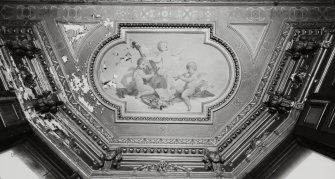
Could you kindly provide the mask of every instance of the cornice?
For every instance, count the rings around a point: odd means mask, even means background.
[[[205,5],[214,6],[218,5],[231,6],[302,6],[300,5],[307,6],[327,6],[335,4],[334,0],[304,0],[300,1],[294,0],[290,1],[290,0],[281,1],[267,0],[246,0],[248,1],[240,0],[208,0],[210,1],[202,0],[196,0],[198,1],[190,0],[4,0],[1,4],[62,4],[85,5],[147,5],[151,4],[160,5],[191,5],[200,6]]]

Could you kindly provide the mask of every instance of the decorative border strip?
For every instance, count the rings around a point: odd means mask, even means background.
[[[207,1],[201,2],[203,1],[185,0],[168,0],[170,1],[164,0],[126,0],[128,1],[120,0],[18,0],[14,2],[17,3],[41,3],[46,4],[44,3],[57,4],[61,3],[78,4],[87,3],[94,4],[98,3],[104,5],[109,4],[107,5],[114,4],[121,5],[138,4],[173,4],[193,4],[210,5],[214,5],[218,4],[223,5],[244,5],[247,3],[250,5],[261,5],[265,6],[272,5],[293,5],[295,4],[300,5],[304,3],[315,5],[328,5],[334,1],[315,1],[311,2],[307,0],[298,1],[296,0],[280,2],[273,2],[273,0],[250,0],[242,1],[244,0],[236,1],[219,0],[211,1]],[[10,0],[4,0],[4,2],[9,3],[14,3]]]
[[[163,154],[177,154],[181,155],[185,154],[194,155],[204,155],[206,151],[206,149],[200,148],[169,148],[143,147],[123,147],[121,148],[122,154]]]
[[[181,121],[183,122],[188,121],[192,122],[211,121],[212,112],[221,108],[233,97],[236,92],[239,85],[240,79],[240,74],[241,74],[238,60],[237,56],[233,50],[228,44],[218,37],[214,36],[213,31],[213,24],[185,24],[163,23],[119,23],[117,27],[117,34],[114,35],[101,42],[95,50],[89,62],[88,73],[88,79],[90,84],[93,88],[93,92],[106,104],[114,109],[116,113],[116,117],[120,120],[141,121]],[[111,43],[116,40],[120,39],[121,33],[121,28],[141,28],[148,29],[157,28],[184,29],[182,28],[188,29],[195,28],[206,29],[210,29],[210,39],[222,46],[229,54],[233,61],[235,70],[234,78],[234,83],[227,96],[221,101],[215,104],[208,107],[207,114],[206,118],[197,118],[191,117],[187,118],[167,117],[128,117],[122,116],[121,111],[121,106],[112,103],[103,97],[103,96],[98,90],[96,85],[94,81],[94,65],[97,60],[96,58],[100,52],[106,45]]]

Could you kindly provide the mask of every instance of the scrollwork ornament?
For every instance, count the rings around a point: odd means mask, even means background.
[[[155,171],[160,173],[173,172],[178,172],[183,171],[189,173],[192,169],[184,167],[180,165],[172,164],[163,160],[158,161],[160,162],[149,164],[145,164],[138,167],[134,167],[133,170],[136,171]]]

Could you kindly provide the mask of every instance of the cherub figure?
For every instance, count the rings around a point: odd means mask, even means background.
[[[147,95],[154,94],[155,91],[154,90],[151,86],[145,84],[144,81],[144,80],[148,80],[152,78],[153,76],[153,74],[146,74],[145,71],[147,67],[145,63],[143,58],[139,58],[137,62],[137,67],[134,72],[133,75],[133,76],[137,90],[138,90],[138,94],[137,94],[136,98],[141,97]]]
[[[166,89],[169,94],[172,94],[171,90],[174,88],[173,80],[172,75],[176,69],[177,57],[181,52],[181,51],[177,53],[173,53],[169,48],[168,43],[167,41],[159,41],[157,44],[157,50],[153,50],[145,47],[146,46],[141,45],[135,41],[132,42],[132,47],[138,50],[142,58],[143,58],[147,61],[145,62],[148,66],[151,73],[155,74],[153,78],[150,80],[149,85],[155,89],[159,88]]]
[[[173,75],[176,73],[178,64],[179,64],[181,59],[179,55],[181,54],[182,50],[178,52],[172,52],[169,47],[169,45],[167,41],[159,41],[157,44],[158,53],[156,53],[156,57],[151,61],[156,63],[157,69],[157,74],[162,76],[165,78],[166,82],[166,88],[170,94],[174,94],[173,93],[175,86],[173,78]]]
[[[183,91],[181,95],[181,97],[185,103],[188,109],[188,111],[191,111],[192,107],[190,100],[190,96],[194,94],[197,86],[197,77],[196,73],[197,69],[197,65],[196,62],[190,61],[192,62],[188,62],[186,66],[187,71],[188,72],[181,75],[179,75],[174,79],[178,80],[179,79],[185,82],[184,90]]]

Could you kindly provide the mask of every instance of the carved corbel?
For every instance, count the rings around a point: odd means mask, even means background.
[[[49,113],[56,114],[59,110],[59,108],[57,108],[65,103],[59,100],[58,100],[56,95],[51,93],[50,91],[46,91],[48,92],[43,92],[43,94],[41,95],[37,95],[37,99],[32,102],[32,106],[38,114],[45,114]]]
[[[291,47],[288,51],[291,53],[292,57],[293,60],[297,60],[300,59],[301,56],[313,54],[315,52],[321,47],[322,42],[318,42],[320,41],[315,37],[311,36],[313,37],[299,36],[301,37],[297,37],[297,39],[292,41],[292,43]]]
[[[120,167],[120,163],[122,159],[122,155],[119,151],[118,149],[116,150],[108,150],[105,155],[104,153],[103,159],[104,163],[103,164],[102,169],[106,170],[113,169],[118,169]]]
[[[222,164],[220,155],[219,154],[217,151],[209,151],[204,155],[203,159],[204,165],[205,163],[205,168],[206,170],[210,170],[217,173],[217,174],[221,174],[223,172],[221,164]]]
[[[37,48],[35,44],[34,45],[34,40],[32,36],[29,34],[25,34],[21,35],[17,35],[13,38],[5,40],[4,46],[5,45],[13,54],[13,55],[18,57],[21,58],[25,57],[29,59],[33,59],[37,54],[41,53],[41,49]]]
[[[283,95],[275,94],[270,94],[269,98],[268,99],[264,104],[268,107],[269,111],[269,112],[273,114],[279,112],[277,113],[282,113],[287,112],[293,107],[294,103],[294,101],[289,100],[282,96]]]

